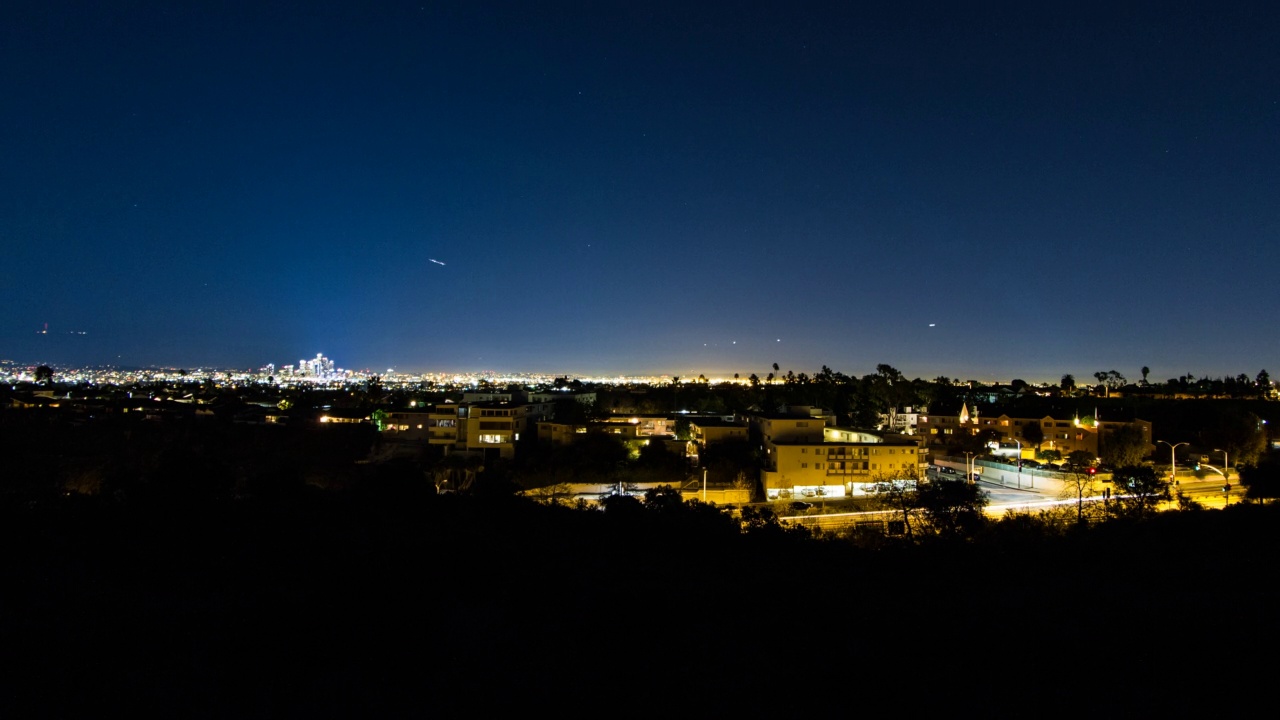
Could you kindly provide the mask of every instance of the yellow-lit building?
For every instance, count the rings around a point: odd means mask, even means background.
[[[776,443],[810,443],[823,441],[823,430],[828,425],[824,418],[805,415],[759,415],[752,418],[761,439],[763,449],[768,456],[772,448]]]
[[[566,446],[588,432],[588,425],[581,423],[560,423],[552,421],[542,421],[537,423],[537,430],[539,442],[556,446]]]
[[[869,483],[887,477],[916,478],[922,473],[926,462],[925,449],[916,437],[825,426],[818,428],[816,434],[810,426],[775,422],[760,426],[771,431],[766,445],[766,467],[762,472],[762,483],[768,500],[838,498],[865,494]]]
[[[976,435],[985,429],[993,430],[999,443],[1010,445],[1021,443],[1025,457],[1032,457],[1035,449],[1026,438],[1029,426],[1038,425],[1045,439],[1039,445],[1041,450],[1057,449],[1064,457],[1074,450],[1085,450],[1096,455],[1100,454],[1101,442],[1107,433],[1120,427],[1135,426],[1141,430],[1148,444],[1152,444],[1152,423],[1138,418],[1125,421],[1098,421],[1092,418],[1064,417],[1049,415],[1037,418],[1013,417],[1006,414],[987,417],[981,416],[976,408],[972,410],[965,404],[958,415],[934,414],[921,414],[918,419],[917,431],[928,447],[944,447],[956,441],[959,437]]]
[[[675,437],[675,421],[672,417],[663,415],[615,415],[603,420],[592,421],[587,423],[558,423],[554,421],[538,421],[537,426],[538,440],[556,445],[565,445],[575,441],[577,437],[590,431],[619,436],[625,440],[655,437]]]
[[[746,422],[718,417],[710,418],[690,418],[690,433],[694,441],[701,447],[732,441],[747,441],[749,437],[749,427]]]

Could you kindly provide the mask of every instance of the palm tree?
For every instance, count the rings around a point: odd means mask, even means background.
[[[1071,395],[1075,388],[1075,380],[1072,374],[1064,374],[1060,381],[1060,386],[1064,394]]]

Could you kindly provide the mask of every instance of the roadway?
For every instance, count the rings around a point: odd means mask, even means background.
[[[978,484],[988,495],[987,515],[996,519],[1011,511],[1035,511],[1058,506],[1073,506],[1077,501],[1076,496],[1064,497],[1057,488],[1021,489],[979,479]],[[794,513],[785,508],[779,520],[801,523],[824,529],[835,529],[852,526],[859,522],[894,516],[892,512],[868,509],[868,503],[864,498],[829,501],[823,505],[816,503],[810,510]],[[1175,495],[1180,491],[1207,509],[1220,509],[1229,503],[1234,504],[1244,501],[1244,491],[1237,482],[1232,482],[1229,494],[1223,492],[1224,478],[1214,476],[1209,478],[1179,478],[1179,485],[1171,489],[1174,496],[1168,503],[1162,503],[1161,509],[1170,510],[1179,508]],[[1093,496],[1085,498],[1085,502],[1102,502],[1102,488],[1111,487],[1113,495],[1117,491],[1105,477],[1096,481]],[[928,473],[929,479],[959,480],[960,476],[939,474],[931,467]]]

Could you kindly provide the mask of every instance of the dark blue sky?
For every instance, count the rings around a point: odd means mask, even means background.
[[[1154,377],[1280,370],[1275,275],[1280,255],[1280,13],[1275,3],[883,3],[380,3],[373,11],[350,3],[63,3],[44,0],[0,7],[0,241],[7,269],[0,278],[0,357],[39,362],[251,366],[325,353],[347,368],[699,373],[837,370],[862,375],[884,361],[912,376],[1048,379],[1114,368],[1134,379],[1146,364]]]

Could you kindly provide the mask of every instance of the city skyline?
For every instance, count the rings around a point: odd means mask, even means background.
[[[84,372],[109,371],[113,373],[158,372],[161,379],[173,379],[179,373],[189,373],[193,378],[209,373],[234,373],[237,377],[271,376],[282,382],[309,380],[340,382],[359,381],[375,376],[398,382],[415,382],[448,378],[454,381],[484,379],[496,382],[547,383],[562,377],[602,383],[637,383],[670,382],[677,377],[681,383],[703,382],[734,382],[747,384],[754,374],[760,383],[769,383],[768,375],[774,375],[773,382],[783,384],[789,373],[814,378],[823,368],[803,369],[780,366],[775,373],[771,366],[758,371],[704,371],[680,369],[672,371],[631,373],[613,372],[580,372],[569,369],[550,369],[499,367],[483,368],[345,368],[318,352],[315,359],[304,358],[296,364],[277,365],[273,362],[250,367],[197,364],[184,367],[169,365],[123,365],[105,364],[67,365],[51,364],[59,371],[71,371],[72,376],[64,379],[79,382]],[[1144,366],[1131,373],[1115,369],[1084,372],[1066,372],[1050,377],[1038,377],[1023,372],[1003,377],[903,372],[905,379],[931,382],[945,378],[958,385],[974,382],[997,385],[1020,381],[1039,386],[1057,386],[1066,375],[1071,375],[1078,388],[1113,383],[1115,378],[1098,383],[1093,373],[1118,373],[1126,384],[1162,384],[1168,381],[1209,379],[1234,381],[1242,375],[1252,382],[1270,374],[1266,369],[1200,375],[1185,373],[1165,377]],[[29,376],[42,361],[16,361],[10,358],[0,358],[0,378]],[[854,378],[876,374],[878,368],[851,371],[835,366],[832,372]],[[891,363],[883,363],[898,371],[902,370]]]
[[[1279,297],[1270,273],[1280,259],[1280,58],[1273,50],[1280,14],[1270,3],[1077,5],[1067,11],[1004,2],[978,8],[923,4],[878,8],[825,4],[652,3],[641,7],[478,3],[449,9],[395,1],[371,10],[337,4],[90,7],[19,2],[0,29],[0,70],[13,108],[0,139],[8,170],[0,179],[0,232],[11,272],[0,281],[0,357],[72,365],[259,367],[317,347],[352,368],[541,370],[616,375],[809,372],[824,366],[859,376],[886,362],[909,376],[1044,381],[1114,369],[1133,379],[1145,365],[1153,378],[1253,374],[1276,365],[1280,341],[1265,319]]]

